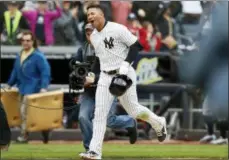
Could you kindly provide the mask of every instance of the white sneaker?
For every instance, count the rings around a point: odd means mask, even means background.
[[[86,156],[87,152],[83,152],[78,155],[82,158],[85,154]]]
[[[28,139],[23,136],[19,136],[16,141],[18,143],[28,143]]]
[[[216,136],[214,134],[212,135],[206,135],[202,138],[200,139],[200,143],[207,143],[211,141],[216,140]]]
[[[157,135],[159,141],[162,142],[166,139],[167,134],[166,121],[166,120],[163,116],[161,119],[161,126],[153,129],[155,130],[155,131]]]
[[[217,139],[210,142],[212,144],[228,144],[228,139],[227,138],[223,138],[221,137]]]
[[[79,154],[82,159],[87,160],[101,160],[102,159],[101,156],[93,151],[87,151],[89,152]]]

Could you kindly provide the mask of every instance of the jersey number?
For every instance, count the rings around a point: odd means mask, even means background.
[[[113,40],[114,42],[114,38],[110,37],[109,42],[106,37],[104,40],[105,48],[113,49],[112,48],[114,47]]]

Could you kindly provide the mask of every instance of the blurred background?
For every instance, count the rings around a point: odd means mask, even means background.
[[[51,68],[51,83],[48,90],[51,91],[61,89],[64,94],[64,98],[62,102],[63,110],[61,119],[62,127],[52,130],[51,140],[81,140],[80,132],[78,128],[78,116],[79,104],[77,100],[79,93],[73,95],[69,93],[68,79],[70,72],[68,63],[71,57],[76,54],[78,49],[85,43],[86,39],[84,28],[87,22],[86,15],[86,8],[91,3],[101,4],[105,9],[105,15],[107,20],[116,22],[125,25],[133,34],[137,36],[144,49],[139,54],[134,64],[137,73],[138,89],[138,95],[140,103],[148,107],[156,113],[160,115],[166,116],[167,120],[169,135],[169,139],[193,141],[200,141],[200,143],[223,144],[228,144],[227,132],[228,128],[228,18],[228,2],[206,1],[115,1],[117,0],[108,1],[57,1],[0,1],[0,8],[1,66],[1,86],[3,89],[10,76],[13,67],[16,54],[21,51],[21,33],[26,30],[31,30],[35,35],[40,49],[45,55]],[[154,139],[155,136],[148,124],[139,121],[138,126],[139,138],[143,139]],[[125,130],[116,130],[108,130],[107,139],[127,139]],[[17,126],[12,125],[13,137],[15,140],[19,132]],[[119,104],[117,114],[127,114]],[[51,18],[46,18],[44,12],[49,9]],[[41,138],[35,134],[30,139],[38,140]],[[11,103],[5,103],[5,108],[10,107]],[[36,18],[30,13],[37,13]],[[11,15],[7,16],[6,12]]]

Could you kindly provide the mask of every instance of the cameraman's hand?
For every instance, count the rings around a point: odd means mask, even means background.
[[[87,76],[84,84],[84,87],[90,87],[91,84],[93,84],[92,80],[90,79],[92,78]]]
[[[84,85],[86,87],[88,87],[95,82],[95,74],[93,72],[89,72],[88,75],[87,77],[86,75],[86,79]]]
[[[93,83],[90,83],[86,81],[85,80],[84,86],[85,88],[90,87],[90,85]]]

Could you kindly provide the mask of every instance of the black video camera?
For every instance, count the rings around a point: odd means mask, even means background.
[[[76,90],[80,90],[84,88],[84,85],[85,79],[88,74],[89,71],[90,73],[91,68],[91,64],[86,62],[80,62],[74,59],[72,59],[69,64],[69,66],[71,70],[71,72],[69,76],[69,85],[70,89]]]

